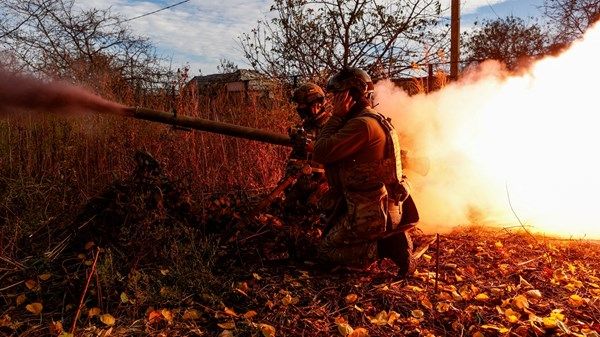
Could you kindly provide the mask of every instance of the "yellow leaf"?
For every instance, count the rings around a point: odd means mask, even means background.
[[[511,323],[515,323],[519,320],[520,314],[509,308],[504,312],[504,313],[507,320],[508,321]]]
[[[564,321],[564,314],[562,314],[562,309],[555,309],[551,311],[550,317],[556,318],[557,320]]]
[[[354,330],[353,329],[348,323],[344,322],[339,322],[341,323],[337,323],[337,325],[339,333],[343,336],[347,336],[352,333],[353,333]]]
[[[104,314],[100,316],[100,321],[106,325],[110,326],[114,325],[116,320],[115,319],[112,315],[108,314]]]
[[[248,311],[242,316],[247,319],[251,319],[257,315],[257,312],[252,310]]]
[[[418,310],[412,310],[411,313],[412,316],[418,319],[420,319],[424,317],[424,315],[423,311],[416,309]]]
[[[88,312],[88,317],[90,317],[90,318],[100,314],[101,313],[101,309],[97,307],[92,307],[94,308],[90,308]]]
[[[575,294],[574,294],[570,296],[568,300],[569,305],[573,307],[578,307],[584,304],[584,300],[579,295]]]
[[[557,327],[557,319],[553,317],[545,317],[543,318],[542,319],[542,324],[543,322],[545,328],[553,328]]]
[[[374,317],[369,319],[372,324],[379,325],[386,325],[388,321],[388,313],[384,310],[380,312]]]
[[[422,257],[424,260],[429,261],[432,259],[432,256],[431,256],[427,254],[423,254]]]
[[[349,337],[369,337],[369,335],[368,331],[364,328],[360,327],[361,328],[354,329],[354,331],[347,336]]]
[[[19,306],[24,303],[27,299],[26,295],[25,294],[21,294],[17,296],[16,301],[16,305]]]
[[[200,315],[197,310],[193,309],[189,309],[184,312],[183,317],[184,320],[196,320],[200,318]]]
[[[496,242],[495,243],[495,247],[498,248],[502,248],[503,246],[502,242],[498,241]]]
[[[490,298],[489,297],[488,295],[484,293],[479,293],[481,294],[476,295],[475,300],[482,301],[486,301]]]
[[[260,324],[259,327],[264,337],[274,337],[276,333],[276,331],[274,327],[270,325],[266,324]]]
[[[36,291],[38,287],[38,283],[34,280],[30,279],[25,282],[26,287],[30,290],[35,291]]]
[[[173,318],[173,315],[171,311],[167,309],[162,309],[161,312],[162,315],[169,323],[172,322]]]
[[[57,336],[60,337],[74,337],[74,335],[70,333],[66,332],[63,331],[60,335]]]
[[[227,321],[229,322],[218,323],[217,325],[221,328],[226,330],[230,330],[235,329],[235,322],[231,321]]]
[[[120,299],[122,303],[128,303],[129,301],[129,299],[126,293],[124,292],[123,291],[120,295]]]
[[[345,298],[346,303],[349,304],[356,302],[356,301],[358,297],[357,295],[352,293],[353,294],[348,294]]]
[[[395,322],[400,316],[400,314],[394,311],[390,310],[390,311],[387,318],[387,324],[389,325],[393,325]]]
[[[37,303],[33,303],[26,305],[26,310],[36,315],[40,314],[41,313],[43,309],[43,305],[41,303],[35,302]]]
[[[50,279],[52,275],[53,274],[47,273],[43,274],[42,274],[38,276],[39,279],[43,281],[46,281]]]
[[[529,304],[527,299],[525,296],[521,295],[518,295],[514,297],[512,302],[517,308],[522,309],[527,309],[529,308]]]

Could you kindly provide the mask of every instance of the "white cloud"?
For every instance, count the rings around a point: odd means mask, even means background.
[[[264,19],[273,0],[192,0],[178,6],[128,22],[133,31],[138,34],[149,37],[162,55],[169,58],[174,69],[188,63],[194,76],[200,68],[204,74],[214,73],[220,59],[225,58],[233,61],[241,67],[247,67],[238,43],[238,36],[249,31],[256,26],[257,20]],[[77,0],[76,5],[82,8],[111,8],[112,12],[128,19],[151,12],[176,3],[178,0],[148,0],[144,1],[128,0]],[[492,6],[508,0],[461,0],[461,15],[473,13],[482,8]],[[450,0],[441,0],[442,9],[449,9],[445,14],[450,15]]]
[[[204,74],[214,73],[220,59],[225,58],[233,61],[242,67],[245,66],[242,54],[238,45],[238,36],[249,31],[256,25],[256,21],[264,17],[268,10],[271,1],[263,0],[226,0],[222,1],[210,0],[193,0],[181,5],[128,22],[130,26],[135,33],[149,37],[155,46],[164,53],[165,57],[171,58],[173,67],[178,67],[188,62],[194,75],[200,68]],[[80,0],[76,4],[83,8],[106,8],[110,7],[113,13],[121,15],[126,18],[131,18],[151,12],[175,3],[176,0],[156,2],[151,1],[115,0],[96,0],[84,1]]]

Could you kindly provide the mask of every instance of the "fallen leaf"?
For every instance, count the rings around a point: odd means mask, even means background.
[[[504,314],[508,322],[513,323],[515,323],[519,320],[520,314],[509,308],[504,312]]]
[[[162,313],[156,310],[153,310],[148,313],[148,320],[151,324],[159,322],[161,320],[162,320]]]
[[[104,314],[100,316],[100,321],[106,325],[111,326],[112,326],[115,324],[116,320],[112,315],[108,314]]]
[[[126,293],[124,292],[123,291],[120,295],[120,299],[122,303],[128,303],[130,301]]]
[[[34,280],[30,279],[25,282],[26,287],[30,290],[35,291],[39,290],[38,289],[38,283]]]
[[[224,330],[217,336],[220,337],[234,337],[233,332],[230,330]]]
[[[424,315],[423,311],[416,309],[418,310],[413,310],[411,311],[411,315],[415,318],[420,319],[424,317]]]
[[[254,273],[252,274],[255,279],[257,280],[261,280],[263,278],[256,273]]]
[[[257,312],[252,310],[248,311],[242,316],[247,319],[251,319],[257,315]]]
[[[184,320],[196,320],[200,318],[200,315],[197,310],[193,309],[189,309],[184,312],[183,317]]]
[[[38,276],[39,279],[43,281],[46,281],[50,279],[52,275],[53,274],[47,273],[43,274],[42,274]]]
[[[430,310],[432,310],[433,306],[431,302],[428,297],[427,298],[426,296],[421,299],[421,305],[426,308]]]
[[[292,297],[288,292],[282,299],[282,303],[286,306],[290,305],[294,305],[298,303],[299,301],[300,300],[296,297]]]
[[[259,329],[260,329],[264,337],[274,337],[276,333],[276,331],[274,327],[270,325],[264,323],[259,325]]]
[[[388,314],[385,310],[381,310],[375,317],[370,318],[370,322],[373,324],[378,325],[386,325],[388,321]]]
[[[444,313],[450,310],[450,304],[446,302],[438,302],[436,306],[436,310],[441,313]]]
[[[237,317],[237,314],[233,309],[226,307],[225,306],[224,313],[230,316]]]
[[[162,316],[164,317],[167,322],[171,323],[173,319],[173,315],[171,311],[167,309],[162,309],[161,312]]]
[[[357,295],[352,293],[353,294],[348,294],[345,298],[346,303],[349,304],[356,302],[356,301],[358,297]]]
[[[229,322],[218,323],[217,325],[221,328],[225,330],[230,330],[235,329],[236,326],[234,321],[227,321]]]
[[[17,296],[16,301],[16,306],[19,306],[24,303],[27,299],[26,295],[25,294],[21,294]]]
[[[92,248],[93,246],[94,248],[95,243],[93,241],[89,241],[85,244],[84,249],[87,250],[88,250]]]
[[[63,326],[61,321],[52,321],[50,324],[50,331],[52,335],[58,335],[62,333],[63,331]]]
[[[539,299],[542,298],[542,295],[540,291],[536,289],[532,290],[530,290],[525,293],[528,297]]]
[[[394,324],[396,320],[400,317],[400,314],[392,310],[390,310],[388,314],[387,320],[387,324],[391,326],[392,325]]]
[[[568,300],[569,305],[573,307],[578,307],[584,304],[584,299],[578,295],[576,294],[574,294],[570,296]]]
[[[527,309],[529,308],[529,304],[527,299],[525,296],[521,295],[518,295],[513,298],[512,302],[517,308],[522,309]]]
[[[42,312],[43,308],[43,306],[41,303],[35,302],[37,303],[32,303],[25,306],[26,310],[36,315],[38,315]]]
[[[348,337],[369,337],[369,335],[368,331],[364,328],[355,328],[353,332],[348,335]]]
[[[481,293],[475,296],[475,300],[480,301],[485,301],[489,300],[489,296],[488,295],[484,293]]]
[[[100,314],[101,313],[101,309],[97,307],[92,307],[94,308],[90,308],[88,312],[88,317],[90,318]]]
[[[498,248],[502,248],[503,246],[502,242],[498,241],[496,242],[495,243],[495,247]]]

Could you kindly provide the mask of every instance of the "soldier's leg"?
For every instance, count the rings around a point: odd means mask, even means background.
[[[370,241],[356,242],[356,238],[346,225],[344,220],[332,226],[331,230],[323,237],[318,248],[319,260],[324,263],[334,265],[338,265],[351,266],[359,268],[366,266],[376,260],[377,256],[377,245],[376,241]]]
[[[398,266],[399,270],[398,275],[401,277],[407,277],[413,274],[416,269],[416,261],[413,255],[413,244],[410,236],[408,232],[400,231],[384,238],[378,240],[377,245],[377,249],[379,258],[389,258]]]

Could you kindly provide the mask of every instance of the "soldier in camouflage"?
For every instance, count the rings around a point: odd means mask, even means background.
[[[308,142],[294,147],[286,166],[286,177],[297,176],[296,182],[285,190],[285,208],[288,213],[295,213],[306,214],[306,211],[316,211],[320,197],[327,191],[327,184],[322,166],[312,160],[310,151],[306,151],[306,145],[316,138],[319,130],[328,119],[330,115],[325,108],[325,93],[321,87],[313,83],[305,83],[297,88],[293,93],[291,100],[296,104],[296,109],[301,120],[301,124],[290,129],[291,141]]]
[[[389,120],[372,109],[373,82],[366,72],[357,68],[346,68],[330,78],[326,90],[334,95],[332,116],[323,127],[314,144],[313,159],[325,165],[327,178],[330,185],[330,194],[336,202],[335,208],[328,220],[328,225],[319,247],[319,257],[330,263],[361,267],[373,262],[378,258],[390,258],[398,265],[400,277],[414,273],[415,265],[412,253],[412,242],[402,223],[402,204],[409,194],[403,175],[397,135]]]

